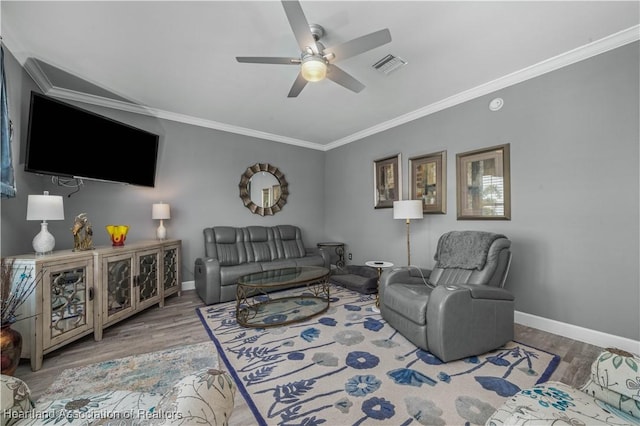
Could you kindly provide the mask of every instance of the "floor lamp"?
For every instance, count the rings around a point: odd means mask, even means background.
[[[423,205],[421,200],[401,200],[399,201],[394,201],[393,206],[393,211],[394,219],[406,219],[407,241],[407,248],[408,266],[411,266],[410,253],[410,219],[423,219]]]

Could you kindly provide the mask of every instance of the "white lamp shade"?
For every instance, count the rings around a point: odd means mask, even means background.
[[[423,219],[423,206],[421,200],[401,200],[399,201],[394,201],[393,206],[393,211],[394,219]]]
[[[28,195],[27,216],[27,220],[64,220],[63,196],[48,195],[48,191],[44,191],[44,195]]]
[[[152,219],[170,219],[170,205],[165,203],[157,203],[152,205]]]

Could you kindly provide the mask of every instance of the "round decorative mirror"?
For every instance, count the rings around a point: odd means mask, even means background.
[[[245,206],[254,213],[262,216],[267,215],[272,215],[281,210],[286,203],[287,198],[289,194],[288,189],[288,184],[283,173],[278,168],[273,166],[268,163],[257,163],[247,169],[242,176],[239,184],[240,196]]]

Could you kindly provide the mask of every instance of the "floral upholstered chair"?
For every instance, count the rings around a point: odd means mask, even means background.
[[[487,422],[485,426],[553,425],[640,425],[640,358],[636,355],[617,349],[610,348],[601,353],[591,366],[591,374],[589,380],[579,390],[560,382],[547,382],[517,393],[500,407]]]
[[[155,425],[182,425],[186,426],[194,424],[219,425],[227,425],[233,409],[236,386],[229,373],[214,369],[204,369],[183,378],[164,394],[116,390],[94,394],[81,395],[70,398],[34,403],[28,386],[18,378],[2,375],[0,380],[1,414],[1,426],[21,425],[95,425],[118,424]]]

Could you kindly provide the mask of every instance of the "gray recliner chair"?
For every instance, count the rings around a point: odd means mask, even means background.
[[[436,264],[432,270],[410,267],[395,268],[384,271],[380,280],[380,308],[382,317],[392,327],[417,346],[432,353],[444,362],[481,354],[497,348],[513,339],[514,327],[514,296],[503,288],[508,272],[511,260],[510,240],[503,235],[478,231],[453,231],[442,235],[439,239],[435,256]]]

